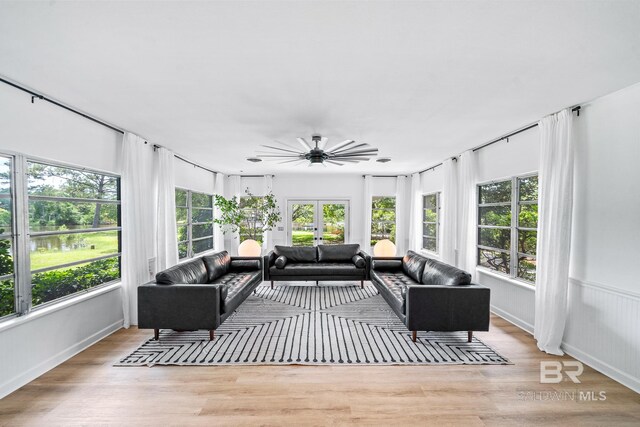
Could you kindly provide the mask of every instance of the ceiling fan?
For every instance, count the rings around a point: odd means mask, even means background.
[[[357,143],[356,141],[348,139],[330,148],[325,150],[329,138],[314,133],[311,138],[311,145],[302,137],[297,138],[297,140],[305,150],[280,142],[274,141],[283,147],[262,144],[262,146],[274,151],[261,151],[256,157],[279,162],[278,163],[288,163],[301,164],[305,162],[309,162],[308,166],[321,165],[326,166],[327,163],[341,166],[347,163],[356,163],[362,161],[368,161],[373,157],[377,155],[378,149],[371,147],[365,143]]]

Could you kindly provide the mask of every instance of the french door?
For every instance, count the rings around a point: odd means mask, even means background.
[[[315,246],[319,244],[341,244],[347,242],[349,227],[349,202],[345,200],[288,200],[288,234],[289,244],[293,246]]]

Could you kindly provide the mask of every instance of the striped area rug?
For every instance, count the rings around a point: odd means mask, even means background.
[[[116,366],[188,365],[262,365],[285,364],[321,365],[332,364],[509,364],[508,360],[476,338],[468,344],[466,332],[443,333],[431,332],[418,332],[418,342],[413,343],[409,332],[370,283],[360,290],[359,283],[332,283],[318,286],[296,283],[278,283],[273,291],[266,284],[260,286],[216,332],[215,341],[209,341],[207,331],[179,332],[162,329],[159,342],[150,338],[131,354],[123,358]]]

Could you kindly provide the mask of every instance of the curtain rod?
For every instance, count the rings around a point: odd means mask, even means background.
[[[275,175],[273,174],[255,175],[249,175],[233,174],[229,174],[231,175],[227,175],[227,177],[236,176],[238,176],[242,178],[261,178],[267,176],[275,177]]]
[[[531,129],[538,126],[538,122],[528,125],[495,139],[488,142],[475,147],[471,149],[474,152],[478,151],[489,146],[506,139],[508,143],[508,138]],[[423,173],[427,171],[432,170],[442,165],[444,163],[441,162],[428,168],[415,173]],[[576,106],[571,109],[572,112],[576,112],[578,117],[580,114],[581,106]],[[453,160],[457,160],[457,156],[452,158]]]
[[[0,77],[0,82],[4,83],[8,85],[31,95],[31,102],[34,103],[35,98],[46,101],[56,106],[64,109],[103,126],[122,134],[125,134],[124,130],[75,109],[52,99],[42,94],[38,93],[18,84],[12,82]],[[217,173],[217,172],[190,161],[179,155],[174,153],[175,157],[182,161],[210,172],[213,173]],[[154,144],[154,150],[162,146]]]
[[[407,177],[409,176],[404,174],[396,175],[371,175],[365,174],[361,176],[363,177],[370,176],[373,178],[395,178],[401,176]]]

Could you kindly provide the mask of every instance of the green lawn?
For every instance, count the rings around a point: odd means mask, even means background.
[[[98,257],[111,254],[118,252],[118,247],[117,232],[99,232],[97,233],[91,233],[74,235],[78,240],[82,242],[82,247],[73,250],[43,249],[37,249],[31,252],[31,270],[36,270],[42,268],[74,262]]]
[[[292,242],[294,246],[313,246],[313,239],[314,235],[312,231],[292,231]],[[323,242],[328,244],[339,243],[344,241],[343,235],[328,233],[323,233]]]

